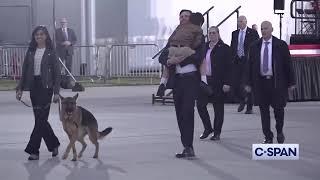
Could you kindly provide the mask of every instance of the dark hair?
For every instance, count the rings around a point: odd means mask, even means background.
[[[182,9],[179,14],[180,15],[184,12],[190,12],[188,13],[192,14],[192,11],[187,9]]]
[[[190,21],[192,24],[202,26],[204,22],[204,19],[202,14],[198,12],[196,13],[192,13],[190,17]]]
[[[53,44],[48,31],[46,27],[41,25],[39,26],[38,26],[34,29],[32,33],[31,42],[29,44],[28,50],[31,51],[36,51],[38,45],[35,39],[35,35],[39,30],[40,32],[40,30],[44,32],[46,36],[46,48],[49,49],[53,49]]]

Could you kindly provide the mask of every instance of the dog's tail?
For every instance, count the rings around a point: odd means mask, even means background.
[[[98,139],[101,139],[108,135],[110,132],[111,134],[112,128],[113,127],[109,127],[105,129],[101,132],[98,132]]]

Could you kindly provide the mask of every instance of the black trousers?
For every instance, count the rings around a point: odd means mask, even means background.
[[[33,85],[30,91],[30,96],[33,108],[35,120],[34,128],[31,135],[27,146],[24,151],[30,154],[39,154],[42,137],[44,140],[48,150],[52,152],[54,148],[58,147],[60,144],[58,139],[55,135],[48,121],[48,115],[49,117],[51,99],[53,94],[53,89],[44,88],[41,82],[40,76],[35,76]]]
[[[240,57],[236,57],[236,58],[233,65],[233,95],[236,100],[239,101],[240,104],[247,104],[247,110],[252,110],[253,104],[253,100],[252,93],[245,92],[243,83],[245,70],[246,61],[245,57],[239,58]]]
[[[194,111],[195,101],[197,97],[199,89],[200,78],[196,72],[188,73],[181,75],[176,75],[174,82],[173,95],[176,114],[178,125],[180,132],[182,145],[186,148],[187,147],[193,147],[194,124]]]
[[[209,97],[204,94],[200,94],[197,101],[197,109],[205,130],[208,131],[214,131],[214,134],[221,134],[221,130],[223,125],[224,117],[224,105],[223,98],[224,100],[224,95],[222,91],[222,87],[221,86],[221,91],[218,95],[216,94],[215,96],[222,96],[220,97]],[[207,105],[209,101],[213,104],[214,114],[213,129],[212,127],[210,117],[207,109]],[[209,85],[211,85],[211,83],[209,79],[208,80]]]
[[[271,139],[274,137],[272,132],[270,128],[270,106],[272,107],[274,111],[274,115],[276,122],[276,127],[277,133],[281,133],[283,132],[284,120],[284,107],[278,105],[273,103],[275,101],[273,100],[275,91],[274,86],[274,80],[272,79],[267,79],[260,77],[263,82],[260,84],[262,84],[261,93],[261,102],[259,105],[260,112],[263,132],[266,139]]]

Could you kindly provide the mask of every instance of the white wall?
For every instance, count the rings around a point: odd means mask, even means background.
[[[273,13],[273,0],[182,0],[136,0],[134,1],[128,0],[128,39],[132,42],[137,42],[149,40],[166,39],[172,32],[179,22],[178,19],[178,14],[181,9],[189,9],[195,12],[204,12],[213,5],[216,6],[210,16],[210,25],[215,25],[225,18],[226,16],[240,5],[243,7],[240,10],[240,15],[245,15],[248,20],[248,25],[257,24],[259,28],[262,21],[269,20],[273,24],[275,36],[279,37],[279,16]],[[282,38],[288,42],[289,40],[290,34],[294,32],[294,21],[290,16],[290,1],[286,0],[285,14],[283,19]],[[221,37],[228,45],[231,40],[231,32],[236,29],[236,15],[234,15],[220,27]]]

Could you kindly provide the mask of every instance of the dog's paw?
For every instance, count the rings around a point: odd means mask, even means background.
[[[71,161],[77,161],[77,158],[73,157],[75,158],[71,159]]]
[[[82,157],[82,153],[79,153],[78,158],[81,158]]]
[[[62,157],[63,160],[67,159],[68,155],[66,154],[65,153]]]
[[[94,155],[93,158],[98,159],[98,155]]]

